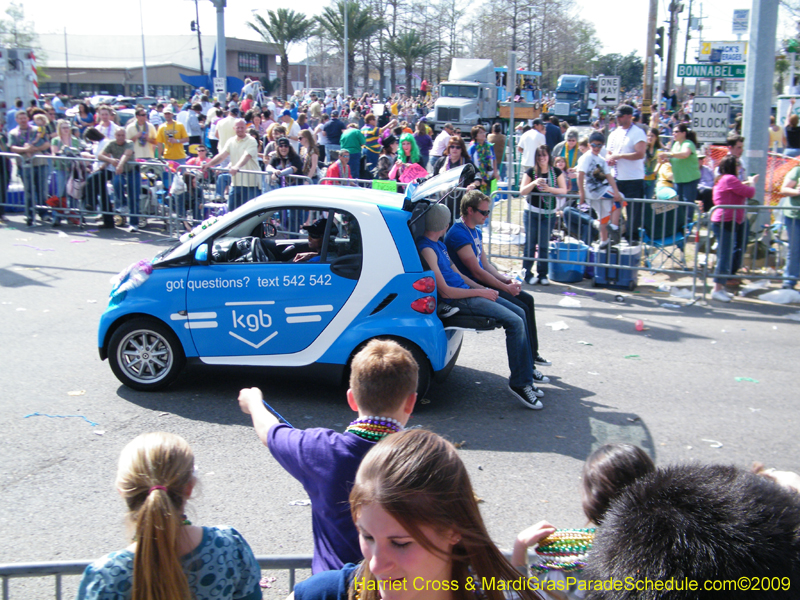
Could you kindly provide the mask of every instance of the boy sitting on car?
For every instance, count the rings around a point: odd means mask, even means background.
[[[533,385],[534,360],[527,334],[524,310],[499,296],[498,291],[479,284],[459,272],[451,260],[444,243],[440,240],[447,230],[450,220],[450,210],[443,204],[434,204],[425,215],[425,233],[417,242],[417,246],[428,267],[434,272],[439,296],[455,307],[459,308],[461,314],[481,316],[495,319],[505,329],[508,360],[511,373],[509,388],[525,407],[535,410],[543,409],[543,405],[539,398],[544,393]]]

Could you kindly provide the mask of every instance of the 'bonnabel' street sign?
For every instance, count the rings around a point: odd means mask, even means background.
[[[684,77],[691,78],[708,78],[721,79],[725,78],[740,79],[745,79],[745,69],[746,65],[725,65],[703,64],[678,64],[677,77],[680,78]]]
[[[721,97],[696,97],[692,104],[692,128],[696,134],[698,143],[708,142],[712,143],[719,142],[725,142],[729,131],[730,97],[719,96]]]
[[[610,106],[615,107],[619,104],[620,92],[620,77],[616,76],[602,76],[598,78],[598,83],[597,106],[602,107],[606,107]]]

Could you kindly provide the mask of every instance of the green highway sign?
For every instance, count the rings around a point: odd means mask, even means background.
[[[706,78],[711,78],[718,79],[722,78],[745,79],[745,65],[696,64],[678,64],[677,77]]]

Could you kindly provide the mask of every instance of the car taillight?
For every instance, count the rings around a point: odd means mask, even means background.
[[[435,289],[435,278],[428,276],[426,276],[414,282],[413,287],[418,291],[425,293],[432,293]]]
[[[436,309],[436,303],[435,299],[431,296],[426,296],[413,301],[411,304],[412,309],[423,314],[432,314]]]

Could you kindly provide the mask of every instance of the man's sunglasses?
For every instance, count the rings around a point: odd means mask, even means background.
[[[479,213],[485,217],[488,217],[491,211],[489,210],[472,209],[476,212]]]

